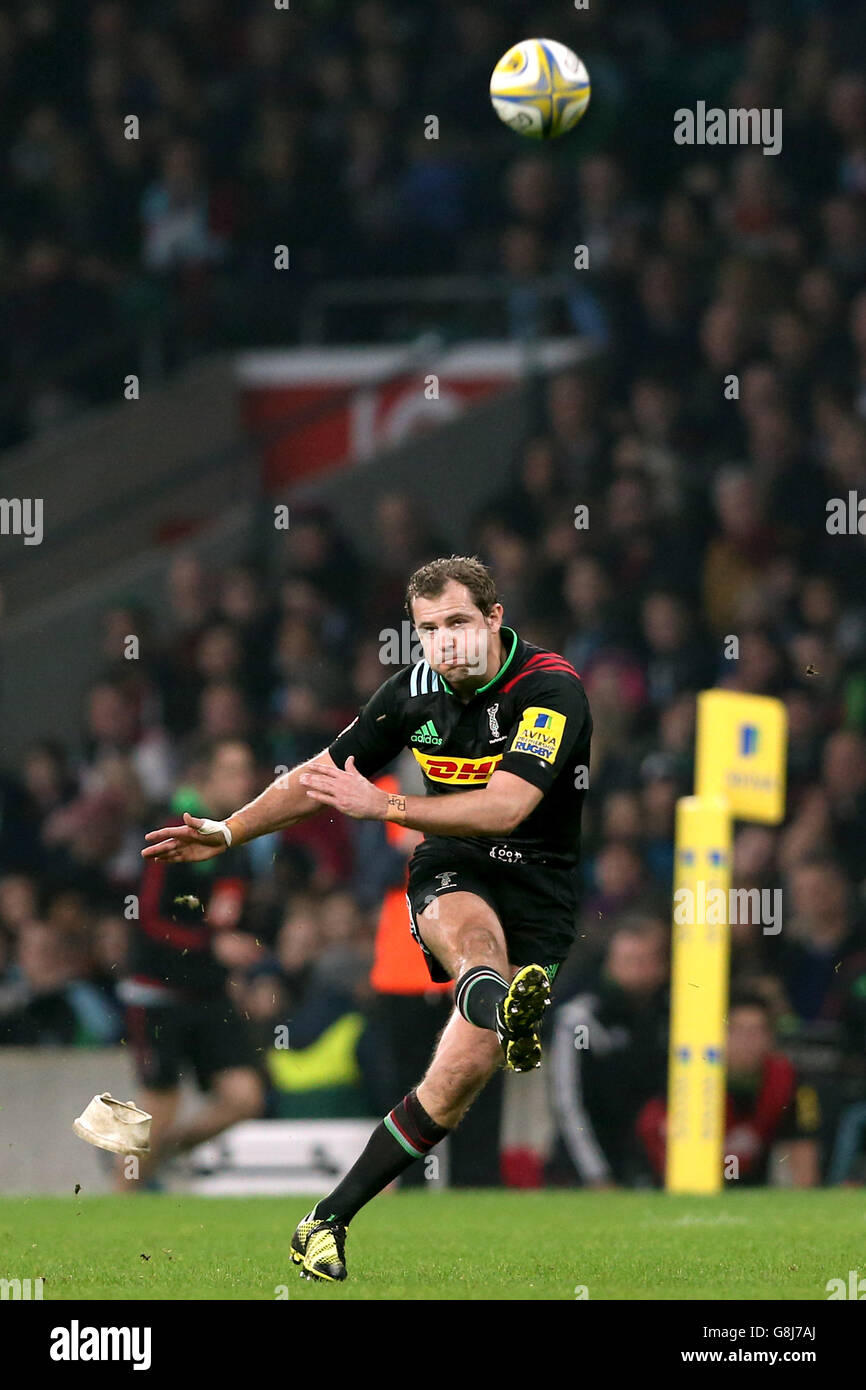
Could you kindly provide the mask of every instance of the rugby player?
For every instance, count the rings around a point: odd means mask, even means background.
[[[172,861],[201,860],[327,808],[355,818],[393,821],[425,833],[410,862],[408,890],[409,924],[435,981],[455,980],[455,1007],[422,1080],[380,1123],[353,1168],[299,1223],[291,1242],[292,1257],[306,1277],[334,1281],[346,1278],[345,1243],[348,1223],[361,1207],[454,1129],[499,1065],[520,1073],[541,1065],[540,1025],[556,970],[570,948],[576,929],[580,819],[588,777],[591,719],[583,684],[570,664],[557,654],[526,643],[506,625],[491,573],[476,558],[452,557],[423,565],[409,580],[406,602],[425,657],[386,680],[349,726],[320,754],[278,780],[224,822],[184,814],[184,824],[149,832],[143,856]],[[368,781],[408,746],[425,776],[425,797],[389,793]]]
[[[263,953],[249,929],[249,899],[253,873],[248,851],[241,846],[218,865],[192,866],[147,862],[140,889],[139,917],[133,923],[128,974],[117,990],[126,1007],[126,1035],[133,1056],[143,1106],[152,1116],[150,1153],[138,1165],[142,1183],[126,1181],[126,1165],[118,1164],[116,1189],[129,1194],[152,1184],[161,1161],[197,1146],[240,1121],[261,1116],[265,1106],[265,1080],[250,1030],[233,1003],[228,989],[229,969],[247,966]],[[221,739],[196,753],[182,799],[200,809],[205,806],[224,814],[255,789],[256,764],[252,749],[241,740]],[[190,1118],[179,1119],[180,1082],[194,1075],[208,1101]]]

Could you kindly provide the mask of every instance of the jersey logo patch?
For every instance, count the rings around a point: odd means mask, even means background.
[[[561,743],[567,718],[561,713],[541,707],[530,707],[524,710],[518,729],[509,751],[526,753],[538,757],[546,763],[553,763]]]
[[[439,783],[476,784],[486,783],[501,760],[501,754],[475,759],[438,757],[425,754],[413,748],[412,752],[428,779]]]
[[[432,720],[428,720],[413,733],[410,741],[430,745],[441,746],[443,740],[439,735]]]

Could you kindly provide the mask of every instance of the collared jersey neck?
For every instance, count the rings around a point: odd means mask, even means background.
[[[505,634],[511,639],[511,646],[505,659],[496,674],[487,682],[472,693],[468,700],[473,699],[489,690],[500,681],[510,666],[517,650],[519,639],[516,631],[503,625],[500,630],[500,634]],[[440,674],[439,681],[445,691],[459,700],[459,695],[452,689]]]

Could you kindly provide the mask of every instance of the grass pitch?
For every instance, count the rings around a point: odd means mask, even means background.
[[[44,1278],[44,1299],[105,1300],[271,1300],[288,1295],[289,1300],[573,1300],[584,1287],[590,1300],[794,1299],[827,1300],[826,1282],[855,1269],[866,1275],[866,1212],[861,1194],[855,1190],[793,1191],[774,1189],[733,1191],[716,1198],[669,1197],[661,1193],[477,1191],[385,1194],[362,1211],[352,1226],[347,1247],[349,1278],[345,1285],[320,1285],[301,1280],[287,1253],[293,1228],[311,1203],[299,1198],[206,1198],[169,1195],[0,1198],[0,1237],[5,1277]]]

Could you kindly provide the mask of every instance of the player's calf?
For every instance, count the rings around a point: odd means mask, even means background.
[[[502,1064],[501,1052],[494,1033],[468,1026],[462,1016],[455,1012],[441,1036],[433,1058],[417,1091],[418,1098],[438,1123],[451,1130],[458,1125],[480,1092]]]

